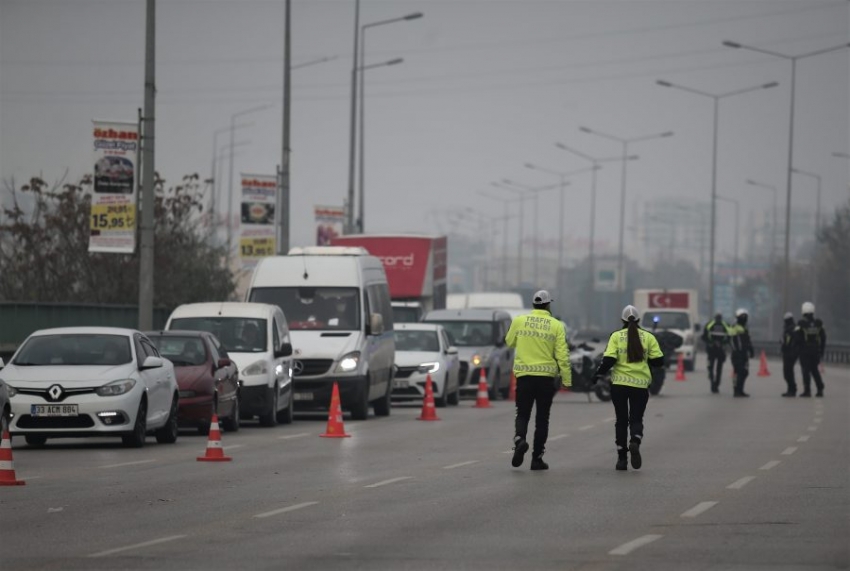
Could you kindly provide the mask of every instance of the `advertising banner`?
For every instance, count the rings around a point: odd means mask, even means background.
[[[345,221],[345,211],[343,207],[325,206],[319,206],[314,206],[316,230],[316,246],[323,246],[331,245],[332,240],[337,237],[342,235]]]
[[[93,189],[91,205],[89,252],[130,253],[135,252],[136,232],[136,206],[137,202],[139,137],[137,123],[130,123],[93,121],[94,155]]]
[[[277,190],[277,179],[275,175],[263,175],[241,174],[241,187],[240,250],[240,255],[244,270],[253,267],[260,258],[274,255],[276,251],[275,211]]]

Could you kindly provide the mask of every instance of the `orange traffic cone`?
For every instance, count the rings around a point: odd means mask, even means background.
[[[417,420],[430,421],[436,421],[441,419],[436,414],[433,392],[432,381],[430,374],[426,377],[425,394],[423,401],[423,405],[420,417],[417,417]]]
[[[757,376],[762,377],[767,377],[771,375],[767,365],[766,354],[762,349],[760,359],[760,366],[758,371]]]
[[[683,354],[679,353],[678,355],[677,368],[675,379],[677,381],[684,381],[686,380],[684,368],[684,358]]]
[[[485,370],[482,368],[480,371],[479,385],[478,386],[476,402],[474,406],[476,408],[491,408],[489,397],[487,378]]]
[[[231,461],[232,458],[224,455],[221,439],[221,434],[218,422],[217,414],[213,414],[211,421],[207,448],[204,456],[196,458],[198,461],[213,462],[222,462]]]
[[[0,486],[12,486],[25,485],[25,481],[16,479],[12,454],[10,436],[8,430],[2,432],[2,440],[0,443]]]
[[[508,400],[511,401],[516,401],[516,396],[517,380],[512,370],[510,380]]]
[[[320,437],[329,438],[341,438],[352,436],[346,433],[344,427],[338,385],[335,381],[333,388],[329,411],[329,414],[326,432],[320,435]]]

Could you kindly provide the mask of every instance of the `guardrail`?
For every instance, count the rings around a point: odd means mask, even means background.
[[[828,343],[825,349],[823,363],[850,365],[850,344],[846,343]],[[770,341],[754,340],[753,345],[758,356],[763,349],[768,356],[777,358],[781,357],[780,345],[779,341]]]

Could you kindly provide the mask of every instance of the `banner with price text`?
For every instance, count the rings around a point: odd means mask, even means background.
[[[253,268],[260,258],[275,255],[275,209],[278,183],[276,175],[265,175],[241,174],[242,199],[241,204],[240,235],[240,254],[243,269]]]
[[[139,144],[138,125],[133,123],[93,121],[94,155],[93,190],[91,203],[89,252],[134,253],[136,242],[137,167]]]

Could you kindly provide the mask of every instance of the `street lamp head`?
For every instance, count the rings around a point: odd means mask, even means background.
[[[776,87],[780,84],[777,82],[771,82],[760,86],[764,89],[767,89],[775,87]]]
[[[418,19],[423,17],[423,13],[419,12],[415,13],[412,13],[407,15],[402,18],[405,20],[413,20]]]
[[[747,179],[745,182],[750,185],[757,185],[757,184],[754,180],[750,179]]]
[[[669,137],[674,135],[674,133],[673,131],[669,131],[660,134],[659,137]]]
[[[527,168],[532,169],[536,169],[538,168],[534,165],[530,163],[526,163],[523,165]]]
[[[673,87],[673,84],[667,81],[663,80],[657,80],[656,83],[658,85],[666,87]]]
[[[737,49],[742,48],[742,45],[738,43],[730,41],[723,41],[722,44],[724,46]]]
[[[589,128],[582,126],[581,127],[580,125],[579,130],[585,133],[592,133],[593,131]]]
[[[627,160],[637,160],[639,159],[639,155],[629,155],[627,158]]]
[[[387,61],[385,65],[390,66],[390,65],[394,65],[402,63],[404,61],[403,58],[398,58]]]

